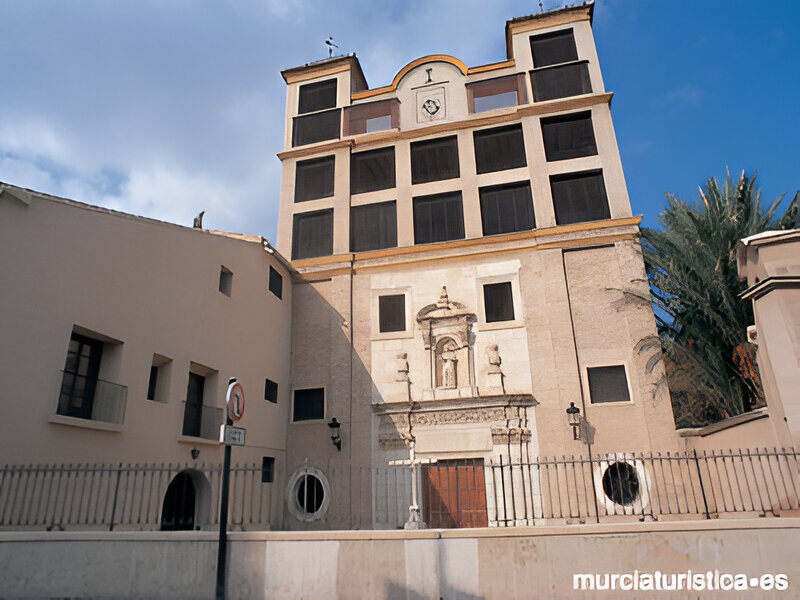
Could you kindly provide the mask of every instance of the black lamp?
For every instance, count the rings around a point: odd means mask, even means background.
[[[580,409],[575,406],[574,402],[570,402],[570,406],[566,410],[567,415],[569,424],[572,428],[573,432],[573,440],[580,440],[580,426],[581,424]]]
[[[341,450],[341,445],[342,443],[339,431],[340,429],[340,424],[334,416],[328,424],[331,429],[332,433],[331,438],[332,442],[339,452]]]

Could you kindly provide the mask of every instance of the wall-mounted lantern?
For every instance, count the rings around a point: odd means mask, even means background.
[[[575,406],[574,402],[570,402],[570,406],[566,410],[567,415],[569,424],[572,428],[573,432],[573,440],[580,440],[580,428],[581,422],[580,409]]]
[[[332,433],[331,438],[332,442],[339,452],[341,448],[342,441],[340,435],[340,424],[334,416],[328,424],[331,429]]]

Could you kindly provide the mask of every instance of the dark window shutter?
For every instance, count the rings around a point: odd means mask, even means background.
[[[295,117],[293,121],[293,127],[292,146],[299,146],[332,139],[339,139],[340,135],[340,109],[333,110]]]
[[[314,212],[295,214],[293,220],[292,259],[311,258],[333,254],[333,208]]]
[[[572,29],[558,31],[539,35],[530,36],[530,41],[533,63],[536,68],[573,61],[578,59],[577,50]]]
[[[551,176],[551,189],[556,219],[556,224],[561,225],[589,221],[601,220],[611,218],[603,179],[602,171],[585,172]]]
[[[406,327],[405,312],[405,295],[401,294],[397,295],[388,295],[379,297],[379,328],[380,332],[394,332],[405,331]]]
[[[278,403],[278,384],[275,382],[267,378],[265,380],[265,384],[264,399],[269,402],[274,403]]]
[[[298,202],[334,196],[334,176],[335,160],[333,155],[320,158],[296,162],[295,191],[294,201]]]
[[[523,182],[479,189],[480,196],[481,212],[484,235],[491,235],[529,230],[535,228],[535,223],[530,186],[529,182]]]
[[[541,124],[547,161],[555,161],[593,155],[597,154],[596,143],[592,124],[591,111],[578,113],[542,119]]]
[[[411,143],[411,152],[412,185],[426,182],[456,178],[460,176],[457,140],[456,136]]]
[[[526,166],[524,139],[521,124],[474,132],[474,142],[477,173],[484,173],[522,167]]]
[[[299,421],[319,419],[324,419],[324,388],[311,388],[313,389],[294,390],[293,421]]]
[[[271,265],[269,268],[269,289],[277,298],[282,299],[282,277]]]
[[[395,154],[394,147],[373,150],[351,154],[351,194],[362,193],[395,187]]]
[[[396,201],[386,202],[352,207],[350,211],[350,252],[359,252],[393,247],[397,247],[397,216]]]
[[[621,402],[625,402],[630,400],[626,374],[624,366],[619,365],[615,366],[587,368],[589,384],[591,403]]]
[[[511,281],[493,284],[487,284],[483,286],[485,315],[487,323],[514,320],[514,311]]]
[[[463,215],[462,198],[460,192],[451,192],[449,193],[413,198],[415,244],[420,244],[461,239],[465,238]]]
[[[531,72],[534,101],[543,101],[590,93],[592,89],[588,71],[588,63],[580,62],[537,70]]]
[[[337,79],[331,79],[323,81],[302,85],[299,88],[298,113],[302,114],[336,107]]]

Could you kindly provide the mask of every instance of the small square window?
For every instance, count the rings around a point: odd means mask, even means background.
[[[231,297],[232,285],[233,272],[223,266],[220,267],[219,284],[219,291],[227,296]]]
[[[282,299],[282,276],[271,265],[269,268],[269,291],[274,294],[277,298]]]
[[[587,369],[591,403],[628,402],[630,398],[628,385],[625,368],[621,365],[614,365],[616,366],[596,367]]]
[[[609,219],[610,213],[602,171],[601,170],[576,173],[569,173],[550,176],[551,191],[557,225],[562,225],[575,223]]]
[[[264,399],[269,402],[274,403],[278,403],[278,384],[275,382],[267,378],[265,380],[265,384]]]
[[[294,390],[293,421],[319,420],[324,419],[325,407],[325,395],[324,388],[313,388],[309,389]]]
[[[262,471],[261,473],[262,477],[261,479],[262,483],[270,483],[274,481],[274,477],[275,457],[262,457]]]
[[[351,154],[351,195],[395,187],[395,147],[388,147],[379,149],[360,152]]]
[[[335,160],[334,155],[303,161],[297,161],[295,169],[295,193],[294,202],[300,202],[334,196],[334,182]]]
[[[461,191],[413,198],[414,234],[415,244],[422,244],[464,239],[465,234]]]
[[[511,321],[515,320],[511,282],[503,282],[494,284],[487,284],[483,286],[486,323],[507,321]]]
[[[298,113],[305,113],[317,111],[335,107],[337,99],[337,79],[329,79],[322,81],[307,84],[299,86],[298,103]]]
[[[412,184],[417,184],[434,181],[450,179],[460,177],[459,160],[456,135],[450,137],[414,142],[410,144],[411,156]]]
[[[350,211],[350,252],[358,252],[397,247],[397,217],[396,200],[387,202],[370,204],[352,207]]]
[[[398,332],[405,331],[406,327],[405,310],[405,294],[398,294],[396,295],[387,295],[379,297],[379,328],[380,332]]]
[[[598,154],[592,124],[591,112],[577,113],[542,119],[541,125],[547,161],[555,161],[593,155]]]
[[[333,208],[325,210],[296,214],[293,217],[292,260],[331,255],[333,250]]]
[[[535,222],[529,181],[498,186],[480,188],[479,192],[483,230],[483,235],[491,235],[530,230],[535,227]]]
[[[574,61],[578,59],[577,49],[572,28],[538,35],[530,36],[530,44],[534,66],[537,68],[557,64]]]

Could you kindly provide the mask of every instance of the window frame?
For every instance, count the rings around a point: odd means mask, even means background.
[[[268,291],[280,300],[282,300],[283,282],[283,275],[276,269],[271,265],[269,265],[268,276]],[[277,290],[273,289],[275,286],[273,285],[274,281],[277,281]]]
[[[486,128],[473,131],[473,150],[475,161],[476,174],[481,175],[489,173],[494,173],[521,168],[527,168],[527,149],[523,127],[521,122]],[[495,135],[504,131],[509,132],[513,131],[518,132],[522,143],[521,164],[515,164],[497,169],[491,168],[486,163],[491,159],[483,158],[483,154],[479,154],[478,145],[478,140],[489,136],[494,133]]]
[[[299,160],[295,162],[294,199],[294,203],[301,203],[328,198],[332,198],[335,194],[335,154],[312,158],[305,160]],[[330,165],[330,194],[326,188],[324,195],[318,196],[313,194],[309,196],[306,192],[302,198],[297,197],[300,189],[301,171],[306,168],[311,168],[324,165],[327,167],[328,162]],[[303,188],[305,192],[305,184]]]
[[[350,153],[350,196],[397,188],[397,154],[395,145],[391,145],[373,149]],[[373,187],[361,185],[358,187],[355,186],[356,179],[360,179],[356,171],[362,167],[357,166],[360,162],[370,155],[377,156],[382,153],[391,154],[391,185],[385,185],[379,184],[381,187]]]
[[[572,63],[580,60],[580,55],[577,48],[577,43],[575,39],[575,32],[574,27],[566,27],[543,33],[534,33],[529,36],[529,44],[531,59],[531,63],[535,69],[545,68],[547,67]],[[570,35],[572,42],[572,48],[574,51],[574,58],[570,58],[556,62],[549,62],[545,64],[537,64],[534,49],[534,42],[539,40],[550,39],[565,37],[565,35]]]
[[[613,218],[609,201],[608,196],[603,169],[591,169],[579,171],[570,171],[562,173],[551,174],[549,177],[551,204],[553,208],[553,213],[555,220],[557,226],[562,226],[580,223],[588,223],[597,222]],[[590,175],[599,175],[603,185],[603,191],[606,211],[604,216],[600,218],[565,222],[560,222],[555,195],[553,192],[553,182],[563,181],[589,176]]]
[[[414,245],[422,245],[451,242],[466,239],[466,229],[464,219],[463,194],[460,189],[454,191],[432,194],[416,196],[412,198],[412,222],[414,237]],[[460,233],[455,237],[448,237],[445,239],[434,239],[427,241],[419,241],[418,237],[417,220],[417,207],[419,205],[446,197],[447,196],[457,196],[459,201],[460,225]]]
[[[379,250],[398,247],[397,224],[397,200],[386,200],[388,201],[353,205],[350,208],[349,237],[349,248],[352,253],[376,251]],[[370,206],[374,210],[378,207],[387,207],[392,206],[391,212],[394,218],[393,225],[393,243],[386,245],[380,245],[376,248],[356,249],[355,244],[355,239],[357,228],[354,227],[353,219],[353,215],[368,210]]]
[[[333,255],[334,241],[334,208],[328,208],[324,209],[294,213],[292,217],[292,256],[291,260],[300,260],[318,258]],[[299,256],[298,250],[297,229],[298,222],[315,216],[324,215],[329,215],[330,223],[330,249],[320,254],[315,254],[311,256]]]
[[[389,333],[398,333],[407,331],[408,324],[406,318],[406,294],[402,293],[397,293],[395,294],[382,294],[378,296],[378,329],[380,334]],[[402,307],[399,312],[402,316],[402,328],[398,329],[382,329],[383,322],[384,306],[382,300],[385,299],[396,299],[398,298],[402,298]],[[397,308],[388,306],[389,301],[387,300],[386,313],[390,312],[390,308]]]
[[[339,89],[338,77],[331,78],[299,85],[297,96],[297,115],[303,115],[312,114],[336,108],[338,104],[338,87]],[[322,88],[330,85],[333,82],[333,104],[329,106],[316,107],[303,109],[303,92],[312,88]]]
[[[412,185],[419,185],[432,182],[457,179],[461,176],[460,159],[457,135],[447,135],[449,136],[438,137],[412,142],[410,144],[410,155],[411,181]],[[429,177],[416,177],[415,168],[415,150],[418,154],[422,151],[429,150],[437,145],[453,144],[447,151],[454,150],[455,166],[450,165],[451,170],[445,173],[443,177],[437,176]]]
[[[614,362],[606,360],[604,361],[593,361],[585,363],[583,367],[585,396],[588,400],[587,404],[592,407],[609,406],[621,407],[635,405],[630,369],[628,361],[622,361]],[[624,400],[603,402],[595,402],[592,400],[589,373],[590,369],[607,368],[609,367],[622,367],[624,371],[628,393],[628,400]]]
[[[527,231],[531,231],[536,229],[536,222],[535,207],[533,201],[531,186],[531,181],[529,180],[479,187],[478,192],[479,204],[481,220],[481,230],[484,237],[503,235]],[[523,188],[527,186],[528,193],[531,222],[531,228],[516,229],[491,233],[486,233],[486,223],[484,205],[484,194],[510,188]]]
[[[487,331],[525,327],[525,309],[519,279],[519,274],[521,267],[521,262],[516,259],[495,263],[488,263],[478,267],[475,280],[475,292],[477,299],[477,320],[475,326],[478,331]],[[483,289],[483,285],[510,282],[512,291],[512,299],[514,311],[514,320],[486,322],[486,310]]]
[[[540,126],[545,157],[547,162],[558,162],[566,160],[596,156],[599,154],[595,132],[593,116],[591,109],[588,110],[573,112],[547,117],[540,118]],[[591,133],[594,152],[586,154],[578,154],[566,156],[558,156],[550,157],[551,152],[548,150],[547,137],[544,129],[555,124],[560,124],[579,121],[578,117],[583,118],[588,117],[589,126]]]
[[[571,62],[552,65],[531,70],[530,75],[531,87],[533,95],[533,102],[536,103],[560,100],[594,93],[594,89],[591,78],[591,74],[588,68],[589,60],[579,60]],[[571,67],[582,67],[580,70],[582,91],[579,93],[573,93],[550,97],[538,97],[541,95],[536,91],[542,87],[536,84],[535,75],[547,71],[568,68]],[[582,88],[588,87],[587,90]]]
[[[293,117],[291,143],[292,147],[300,147],[327,141],[341,139],[342,131],[342,108],[334,108],[317,112],[303,114]],[[310,136],[312,139],[303,143],[298,142],[299,131],[302,127],[299,123],[306,123],[314,119],[319,120],[324,114],[337,112],[337,127],[336,134],[328,136],[327,134]],[[321,129],[320,127],[316,127],[311,129]]]
[[[279,398],[279,383],[265,376],[264,400],[272,404],[278,404]],[[274,400],[271,400],[268,396],[268,392],[271,388],[270,383],[274,388]]]
[[[328,412],[328,395],[327,386],[323,385],[318,385],[311,384],[298,387],[292,387],[290,413],[291,419],[290,423],[293,425],[312,424],[318,424],[326,420]],[[320,388],[323,392],[323,412],[321,417],[317,418],[296,420],[295,415],[296,391],[300,391],[315,390]]]

